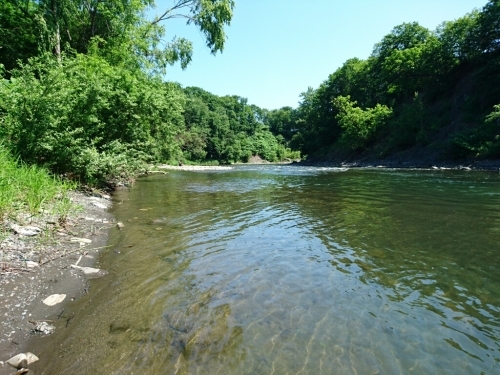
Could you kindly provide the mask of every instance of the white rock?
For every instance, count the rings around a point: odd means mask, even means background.
[[[78,242],[82,244],[89,244],[93,241],[92,240],[84,238],[71,238],[70,241],[73,242]]]
[[[40,228],[33,226],[28,226],[22,227],[16,224],[11,224],[11,229],[18,234],[28,236],[35,236],[39,234],[42,230]]]
[[[88,267],[82,267],[75,265],[71,265],[71,267],[78,269],[80,269],[85,275],[89,275],[98,273],[102,270],[96,268]]]
[[[116,224],[119,229],[120,227],[120,229],[124,228],[124,224],[121,222],[117,222],[117,224]]]
[[[32,268],[39,267],[39,264],[37,262],[31,261],[26,261],[26,265],[28,268]]]
[[[92,202],[93,205],[99,208],[103,209],[107,209],[107,206],[101,203],[97,202]]]
[[[39,359],[37,356],[30,352],[26,352],[28,353],[21,353],[13,357],[5,362],[16,369],[27,368],[29,364],[38,361]]]
[[[66,298],[66,294],[55,294],[48,297],[42,301],[45,304],[49,306],[52,306],[56,304],[60,303]]]
[[[46,322],[37,322],[33,330],[34,332],[38,332],[43,333],[47,335],[52,334],[55,330],[56,329],[55,326],[51,325]]]

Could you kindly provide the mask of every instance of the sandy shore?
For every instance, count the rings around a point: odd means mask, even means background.
[[[155,168],[157,168],[161,170],[174,170],[195,171],[202,171],[221,170],[230,170],[234,168],[230,166],[202,166],[188,165],[178,166],[164,165],[160,165]]]
[[[104,275],[106,271],[86,276],[81,269],[71,267],[77,263],[81,267],[93,267],[99,250],[105,248],[109,229],[116,225],[107,210],[112,205],[107,195],[88,196],[74,191],[71,195],[72,202],[80,207],[68,217],[65,224],[60,226],[54,218],[44,217],[29,225],[43,229],[41,233],[35,236],[28,236],[17,233],[13,230],[0,243],[0,375],[13,374],[17,371],[4,362],[17,354],[25,352],[29,341],[35,335],[47,335],[36,328],[46,327],[55,319],[64,319],[70,322],[72,317],[64,314],[65,302],[77,299],[88,291],[87,278]],[[50,306],[41,301],[54,294],[62,294],[66,296],[63,302]],[[36,349],[30,348],[36,355]]]

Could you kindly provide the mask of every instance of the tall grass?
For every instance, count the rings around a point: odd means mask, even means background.
[[[28,166],[20,162],[13,158],[4,146],[0,143],[0,223],[10,216],[15,217],[22,213],[27,213],[32,218],[38,214],[41,210],[48,210],[51,214],[56,215],[61,219],[65,219],[71,207],[69,199],[67,195],[68,191],[74,187],[73,185],[49,174],[47,170],[37,166]]]

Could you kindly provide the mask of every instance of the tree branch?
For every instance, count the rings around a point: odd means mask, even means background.
[[[179,13],[175,14],[170,14],[174,11],[190,6],[194,4],[196,0],[178,0],[178,2],[171,8],[167,10],[160,16],[152,21],[151,20],[151,25],[154,25],[162,21],[175,18],[186,18],[192,20],[194,19],[188,15],[184,15]]]

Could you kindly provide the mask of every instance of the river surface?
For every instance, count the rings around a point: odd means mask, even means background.
[[[92,281],[90,294],[68,306],[65,314],[76,314],[67,329],[61,322],[48,352],[43,354],[36,374],[312,374],[500,374],[500,174],[488,172],[346,169],[266,165],[262,166],[239,166],[230,171],[194,172],[175,171],[142,179],[130,190],[115,193],[113,215],[125,224],[124,230],[112,229],[109,248],[100,258],[99,267],[109,271],[109,275]]]

